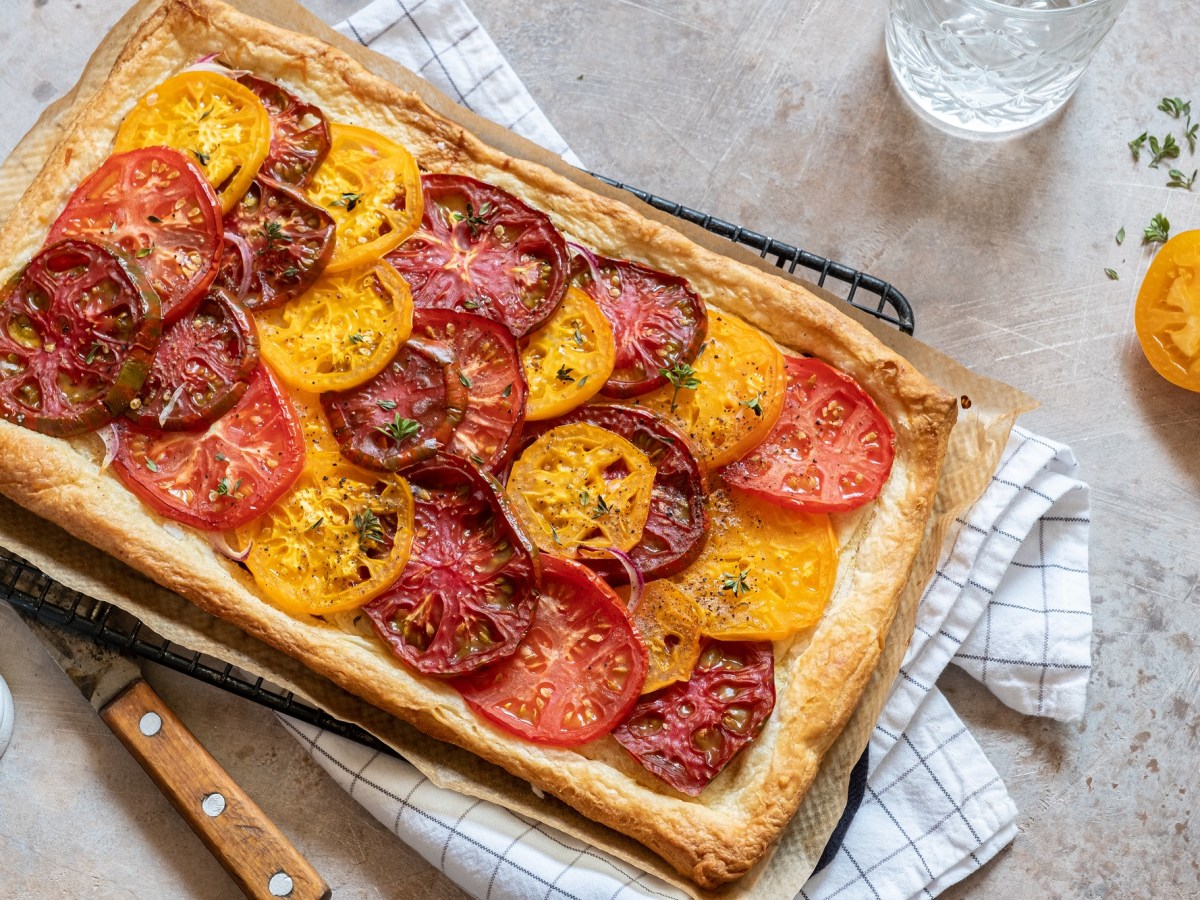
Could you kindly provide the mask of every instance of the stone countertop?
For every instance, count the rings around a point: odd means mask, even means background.
[[[1130,4],[1065,110],[1032,134],[996,142],[948,137],[915,118],[889,81],[883,45],[883,2],[804,0],[613,0],[544,4],[513,0],[474,0],[472,7],[557,128],[592,169],[865,270],[894,283],[914,304],[918,337],[974,369],[1021,388],[1044,403],[1022,423],[1074,447],[1093,490],[1091,569],[1095,609],[1094,672],[1086,718],[1077,726],[1021,717],[953,668],[939,684],[1002,775],[1021,811],[1017,840],[992,863],[944,896],[952,898],[1194,896],[1200,868],[1190,832],[1200,734],[1200,553],[1200,397],[1163,382],[1144,361],[1133,330],[1133,300],[1153,252],[1138,240],[1153,214],[1164,212],[1177,232],[1200,226],[1200,194],[1165,188],[1166,172],[1133,164],[1125,142],[1147,129],[1163,134],[1173,122],[1155,109],[1160,97],[1193,91],[1200,6],[1153,0]],[[7,608],[0,610],[0,670],[16,696],[14,744],[0,761],[0,878],[8,896],[230,897],[236,888]],[[266,710],[148,665],[153,685],[325,876],[339,897],[465,896],[375,822],[320,772]],[[128,6],[127,0],[0,0],[1,156],[9,151],[46,103],[70,88],[99,36]],[[366,0],[309,0],[308,5],[331,23],[362,6]],[[1197,168],[1185,147],[1179,169]]]

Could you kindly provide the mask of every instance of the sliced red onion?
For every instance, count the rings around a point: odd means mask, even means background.
[[[173,393],[168,402],[158,416],[160,427],[165,428],[166,422],[171,412],[181,397],[185,389],[186,385],[180,384]]]
[[[199,58],[184,70],[185,72],[202,71],[224,76],[235,80],[248,72],[247,70],[235,70],[214,61],[220,52],[215,52]]]
[[[634,614],[641,600],[645,587],[645,578],[628,553],[614,547],[608,548],[587,548],[587,552],[610,555],[623,565],[628,575],[630,587],[630,594],[627,604],[627,611],[630,616]]]
[[[164,531],[177,540],[183,540],[185,536],[183,529],[177,524],[170,522],[164,522],[161,527],[162,527]]]
[[[115,429],[111,423],[109,423],[99,429],[96,433],[104,443],[105,449],[105,454],[100,466],[100,472],[104,472],[111,464],[115,456],[118,446],[118,437]]]
[[[238,300],[244,302],[251,288],[253,259],[252,250],[247,240],[239,234],[227,230],[224,234],[225,240],[236,248],[240,256],[242,273],[240,283],[238,287]]]
[[[231,545],[225,532],[212,532],[207,535],[214,550],[226,557],[236,562],[243,562],[247,559],[253,545],[253,541],[248,542],[246,547],[242,550],[237,550]]]

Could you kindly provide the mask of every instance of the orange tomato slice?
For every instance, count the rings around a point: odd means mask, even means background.
[[[307,190],[308,199],[331,214],[336,222],[335,249],[326,271],[340,271],[368,261],[374,262],[395,248],[415,231],[422,219],[423,201],[418,165],[406,148],[367,128],[335,123],[331,127],[331,145],[329,153],[315,172]]]
[[[649,665],[642,693],[648,693],[689,678],[699,656],[702,628],[705,619],[704,612],[693,599],[668,580],[658,580],[647,583],[640,602],[631,617],[648,651]]]
[[[122,123],[115,139],[114,153],[155,146],[166,146],[177,150],[199,166],[217,193],[223,212],[228,213],[248,189],[269,151],[271,136],[270,118],[263,104],[252,91],[230,78],[213,72],[193,71],[179,74],[167,79],[141,97]]]
[[[525,415],[527,420],[534,421],[560,416],[590,399],[599,392],[613,371],[616,351],[612,328],[597,304],[580,289],[569,286],[562,302],[547,322],[529,336],[520,354],[528,386]]]
[[[672,382],[640,398],[641,405],[657,412],[681,429],[691,439],[701,463],[712,470],[741,458],[761,442],[774,426],[783,409],[787,385],[785,358],[767,337],[748,325],[709,307],[708,338],[691,366],[673,366],[668,375]]]
[[[1138,295],[1135,312],[1135,328],[1143,351],[1154,369],[1171,383],[1192,391],[1200,391],[1200,229],[1177,234],[1164,244],[1149,267]]]

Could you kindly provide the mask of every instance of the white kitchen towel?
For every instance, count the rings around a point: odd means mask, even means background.
[[[932,897],[986,863],[1015,836],[1016,809],[994,768],[934,684],[952,659],[983,682],[1010,706],[1034,714],[1072,720],[1081,714],[1090,661],[1090,600],[1087,584],[1088,497],[1086,487],[1072,477],[1074,460],[1068,449],[1017,428],[987,492],[948,535],[933,581],[922,599],[915,638],[871,742],[871,758],[866,797],[836,857],[798,894],[810,900],[867,896],[886,898]],[[653,898],[682,896],[675,889],[559,832],[489,804],[434,787],[408,764],[298,722],[283,720],[324,768],[383,823],[475,897]],[[461,0],[377,0],[339,26],[339,30],[417,70],[456,100],[560,153],[566,147]]]

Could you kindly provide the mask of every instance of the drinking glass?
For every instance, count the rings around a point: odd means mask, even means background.
[[[1027,129],[1049,117],[1069,99],[1094,53],[1124,7],[1127,0],[891,0],[885,42],[890,64],[900,89],[922,114],[941,126],[978,135],[998,135]]]

